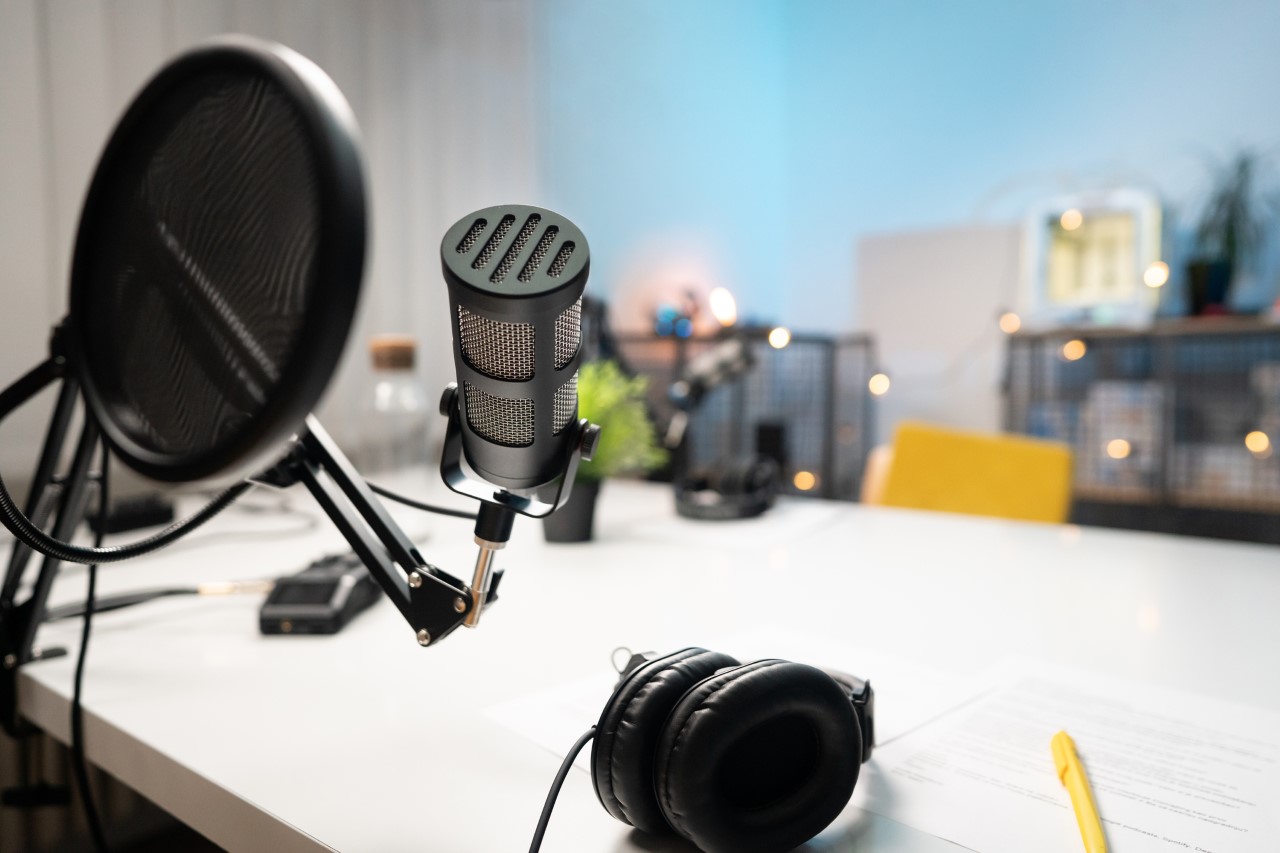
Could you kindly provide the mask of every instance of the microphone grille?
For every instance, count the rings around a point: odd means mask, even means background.
[[[468,363],[477,370],[493,378],[509,381],[527,381],[534,376],[535,355],[534,328],[533,324],[498,322],[472,312],[460,305],[458,309],[458,323],[460,347]]]
[[[553,261],[551,266],[548,271],[548,276],[552,278],[557,278],[563,273],[569,262],[575,250],[575,244],[570,241],[563,244]]]
[[[488,225],[487,219],[479,218],[474,221],[457,246],[455,251],[459,254],[466,254],[472,249]]]
[[[515,216],[507,213],[499,222],[494,231],[472,264],[473,269],[483,269],[491,259],[515,222]]]
[[[532,445],[534,440],[534,402],[528,399],[514,399],[495,396],[464,381],[465,410],[468,422],[474,432],[487,440],[497,444],[515,447],[526,447]],[[557,393],[557,406],[560,397]]]
[[[581,338],[581,314],[582,300],[581,297],[557,317],[555,325],[555,365],[557,370],[563,369],[572,359],[579,349]]]
[[[541,216],[535,213],[530,215],[527,219],[490,279],[493,283],[501,283],[513,267],[528,241],[536,229],[541,220]]]
[[[554,434],[559,435],[574,420],[577,410],[577,385],[578,375],[576,370],[571,378],[557,389],[554,399]]]
[[[557,237],[559,230],[557,226],[551,225],[546,229],[536,245],[530,258],[523,268],[518,276],[518,280],[522,282],[528,282],[538,271],[547,253]]]

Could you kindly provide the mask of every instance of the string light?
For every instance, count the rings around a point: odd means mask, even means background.
[[[1079,228],[1083,223],[1084,216],[1080,210],[1072,208],[1065,211],[1061,214],[1060,220],[1060,224],[1063,229],[1067,231],[1073,231]]]
[[[888,392],[891,386],[890,378],[882,372],[879,372],[870,377],[868,384],[868,388],[871,394],[875,396],[882,396]]]
[[[1072,339],[1063,344],[1061,350],[1061,354],[1064,359],[1068,361],[1076,361],[1084,357],[1087,351],[1087,347],[1084,341],[1079,339]]]
[[[1127,458],[1131,452],[1131,443],[1124,439],[1113,439],[1106,444],[1106,452],[1109,457],[1113,459],[1119,460]]]
[[[811,491],[817,484],[817,476],[808,470],[801,470],[796,472],[793,478],[793,483],[796,489],[802,491]]]
[[[1169,278],[1169,267],[1164,261],[1155,261],[1147,267],[1143,275],[1143,282],[1150,288],[1158,288],[1166,284]]]
[[[768,336],[768,341],[771,346],[776,349],[783,349],[791,342],[791,333],[787,328],[779,326],[772,329]]]
[[[736,301],[730,291],[723,287],[716,287],[710,291],[708,298],[710,310],[721,326],[728,327],[734,325],[737,321],[737,314]]]
[[[999,327],[1001,331],[1007,334],[1014,334],[1020,330],[1022,323],[1020,316],[1016,313],[1012,312],[1006,312],[1001,315],[999,319]]]
[[[1265,432],[1259,430],[1255,430],[1248,433],[1244,440],[1245,445],[1248,450],[1256,456],[1262,457],[1269,456],[1271,449],[1271,443],[1269,437]]]

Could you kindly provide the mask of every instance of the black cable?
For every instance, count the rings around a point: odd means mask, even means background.
[[[577,740],[563,761],[549,791],[529,849],[529,853],[538,853],[550,818],[551,813],[564,781],[577,756],[582,749],[594,736],[596,728],[593,726]]]
[[[402,495],[366,480],[366,483],[375,494],[392,501],[423,511],[469,520],[476,520],[476,514],[463,510],[458,510],[422,502]]]
[[[81,640],[76,663],[71,710],[71,748],[73,759],[73,770],[81,795],[84,813],[95,848],[100,853],[106,853],[108,849],[104,832],[90,786],[88,768],[85,753],[83,725],[83,710],[81,702],[83,678],[94,610],[96,588],[97,564],[90,563],[88,567],[87,588]],[[108,504],[109,482],[109,452],[105,436],[102,441],[101,475],[99,481],[99,518],[106,518]],[[95,534],[95,550],[100,548],[104,533],[105,524]]]
[[[225,490],[193,516],[176,522],[153,536],[123,546],[85,548],[74,546],[51,537],[28,519],[15,504],[0,476],[0,520],[20,542],[38,553],[66,562],[90,564],[116,562],[136,557],[160,549],[204,524],[253,487],[253,483],[247,481],[239,483]]]
[[[172,588],[156,588],[110,596],[96,600],[92,612],[99,614],[149,602],[160,598],[173,596],[198,595],[200,590],[196,587],[176,587]],[[73,603],[47,609],[43,622],[53,622],[83,616],[86,611],[86,604]]]

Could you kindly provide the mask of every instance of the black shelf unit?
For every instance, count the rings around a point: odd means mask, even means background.
[[[1067,328],[1011,335],[1008,341],[1003,417],[1006,430],[1068,442],[1076,453],[1072,520],[1082,523],[1280,544],[1280,447],[1280,360],[1280,326],[1249,318],[1215,318],[1166,322],[1141,330]]]
[[[688,460],[693,469],[757,452],[757,429],[761,426],[780,428],[784,439],[783,491],[788,494],[847,500],[858,499],[866,456],[873,443],[873,407],[867,381],[877,371],[873,340],[865,334],[835,337],[794,333],[786,347],[774,348],[767,342],[768,329],[734,332],[747,338],[756,365],[744,376],[711,391],[688,421]],[[621,333],[615,337],[616,346],[628,370],[649,377],[649,402],[655,421],[662,430],[675,411],[668,397],[668,388],[690,359],[723,341],[724,337],[664,337]],[[811,487],[800,488],[809,482],[800,473],[813,474]]]

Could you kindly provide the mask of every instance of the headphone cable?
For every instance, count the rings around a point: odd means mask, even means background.
[[[580,737],[569,751],[562,763],[550,789],[546,800],[529,849],[529,853],[538,853],[550,818],[551,813],[564,781],[577,756],[582,749],[595,735],[597,727],[593,726]]]

